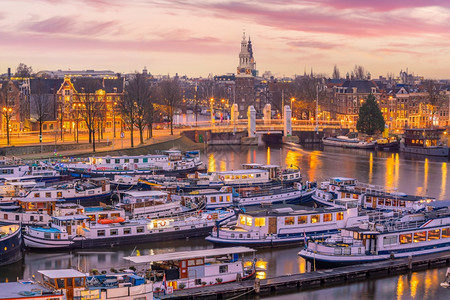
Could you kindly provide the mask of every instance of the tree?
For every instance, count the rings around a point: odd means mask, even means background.
[[[47,119],[49,115],[50,109],[49,105],[49,101],[47,101],[45,86],[43,79],[39,78],[38,77],[36,85],[36,91],[31,97],[31,103],[33,106],[36,118],[36,120],[39,124],[39,142],[42,143],[43,137],[43,124]]]
[[[334,79],[340,79],[340,72],[337,66],[335,65],[334,65],[332,77]]]
[[[385,122],[381,111],[377,103],[373,94],[370,94],[367,99],[362,105],[359,111],[359,116],[356,127],[359,132],[371,135],[375,134],[377,132],[382,132],[385,127]]]
[[[25,64],[24,63],[20,63],[16,69],[15,77],[26,78],[26,77],[30,77],[33,71],[31,66],[29,67]]]
[[[151,92],[150,85],[145,75],[138,73],[136,73],[133,79],[129,83],[127,87],[127,93],[129,97],[133,100],[134,110],[133,122],[135,127],[139,130],[140,138],[140,144],[144,144],[143,132],[147,124],[146,117],[149,108],[148,104],[150,101],[151,96]]]
[[[162,101],[166,107],[166,114],[167,118],[170,123],[171,136],[173,134],[173,118],[175,107],[176,109],[182,100],[181,88],[177,79],[168,79],[159,83],[159,91]]]
[[[446,100],[445,94],[441,91],[439,85],[433,80],[425,80],[423,83],[425,90],[426,88],[427,96],[427,101],[430,106],[431,106],[432,118],[434,120],[437,113],[440,107]]]
[[[355,65],[354,68],[353,72],[354,76],[354,79],[362,80],[365,79],[366,75],[366,73],[364,67],[360,65]]]
[[[81,107],[80,112],[81,116],[84,120],[89,133],[89,142],[93,144],[93,152],[95,152],[95,131],[98,120],[105,109],[104,107],[105,105],[104,99],[100,99],[96,92],[102,88],[101,82],[97,79],[85,78],[79,78],[73,83],[76,84],[77,99]]]

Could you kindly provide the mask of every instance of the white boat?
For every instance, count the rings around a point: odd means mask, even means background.
[[[356,178],[334,177],[328,181],[322,182],[313,196],[314,201],[324,205],[339,206],[345,206],[351,203],[356,206],[366,209],[382,210],[405,211],[417,211],[425,209],[431,203],[436,200],[431,197],[409,195],[404,193],[398,192],[394,189],[390,189],[380,186],[358,182]]]
[[[133,245],[137,243],[166,240],[207,235],[211,230],[215,224],[228,220],[236,214],[231,210],[216,210],[210,211],[195,212],[176,217],[153,219],[143,219],[127,220],[126,218],[118,217],[93,221],[86,215],[72,215],[56,217],[52,217],[51,227],[39,227],[27,226],[24,235],[24,242],[26,246],[31,248],[54,249],[109,247],[120,245]]]
[[[339,265],[355,264],[421,255],[449,251],[450,247],[450,212],[449,208],[444,208],[425,213],[417,214],[409,214],[396,219],[389,219],[379,222],[367,222],[354,227],[343,228],[340,233],[321,241],[309,241],[306,249],[300,251],[299,255],[306,259],[320,263]]]
[[[228,245],[251,245],[256,247],[284,245],[304,242],[306,238],[313,237],[325,237],[338,232],[339,229],[354,225],[369,218],[366,216],[358,216],[358,208],[343,209],[345,208],[311,208],[293,205],[275,205],[271,207],[251,207],[245,210],[245,212],[239,213],[237,222],[233,225],[226,226],[213,229],[213,232],[205,239],[215,244]]]
[[[117,156],[89,157],[87,162],[83,162],[65,163],[60,165],[61,169],[74,176],[86,176],[99,177],[105,176],[112,178],[116,175],[129,175],[166,174],[180,174],[195,171],[198,166],[197,161],[191,158],[188,159],[183,157],[180,151],[170,151],[169,153],[156,155],[124,156]]]
[[[40,279],[34,280],[23,280],[15,282],[0,283],[0,299],[17,300],[17,299],[30,300],[42,299],[53,300],[97,299],[108,300],[116,299],[127,300],[134,300],[138,299],[147,300],[153,300],[153,284],[143,277],[137,275],[132,271],[120,273],[96,275],[88,275],[73,269],[55,269],[51,270],[44,270],[38,271]]]
[[[338,136],[336,137],[327,137],[322,139],[323,144],[327,146],[332,146],[348,148],[370,149],[374,149],[376,145],[375,143],[371,141],[371,142],[362,141],[356,138],[350,138],[346,136]]]
[[[228,248],[221,248],[191,251],[174,252],[149,255],[125,257],[124,259],[128,260],[135,264],[145,264],[146,268],[150,270],[150,275],[153,280],[153,288],[154,292],[162,292],[169,293],[174,290],[182,289],[197,288],[218,284],[244,280],[253,277],[256,271],[254,263],[256,260],[254,254],[256,250],[245,247],[232,247]],[[245,254],[250,254],[252,258],[245,260]]]
[[[200,200],[194,199],[179,199],[170,195],[170,194],[160,191],[146,191],[130,190],[121,192],[120,195],[121,200],[115,207],[125,210],[127,214],[132,218],[138,218],[143,217],[151,219],[178,215],[204,207],[204,203]]]
[[[201,189],[197,190],[187,193],[180,193],[171,195],[172,199],[179,201],[187,201],[195,203],[204,203],[206,209],[226,208],[234,205],[233,198],[233,193],[231,188],[223,187],[218,191],[214,189]]]

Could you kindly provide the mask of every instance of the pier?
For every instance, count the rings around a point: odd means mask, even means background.
[[[445,266],[450,264],[450,253],[437,253],[433,254],[410,258],[406,258],[349,266],[334,268],[299,274],[280,276],[259,280],[260,279],[249,280],[242,282],[238,282],[222,284],[198,288],[176,290],[171,294],[164,295],[162,291],[154,294],[161,299],[196,299],[200,298],[219,299],[239,298],[247,295],[266,294],[280,290],[285,290],[299,291],[314,288],[325,287],[334,285],[338,283],[350,283],[367,279],[385,277],[421,270]]]

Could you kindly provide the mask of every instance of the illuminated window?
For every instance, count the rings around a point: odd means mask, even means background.
[[[253,218],[251,217],[247,217],[247,223],[246,221],[247,226],[252,226],[252,224]]]
[[[336,220],[343,220],[344,218],[344,213],[343,212],[339,212],[337,213],[336,214]]]
[[[328,222],[332,221],[332,214],[330,213],[326,214],[324,214],[323,217],[323,222]]]
[[[392,204],[392,203],[391,199],[385,199],[385,205],[387,206],[391,206]]]
[[[265,218],[255,218],[255,226],[259,226],[261,227],[265,226]]]
[[[230,196],[226,196],[226,201],[229,202],[231,201]]]
[[[246,216],[241,215],[240,218],[240,223],[241,225],[245,225],[246,223]]]
[[[34,193],[34,197],[36,198],[40,197],[40,193]]]
[[[443,239],[448,238],[450,237],[450,228],[442,228],[442,237]]]
[[[214,196],[209,199],[211,199],[211,203],[216,203],[216,197]]]
[[[378,205],[382,206],[383,204],[384,206],[384,198],[379,198],[378,201]]]
[[[372,197],[368,196],[366,198],[366,203],[372,203]]]
[[[413,241],[416,243],[426,241],[426,231],[421,231],[423,232],[416,232],[414,233],[414,237]]]
[[[295,224],[294,217],[285,217],[285,225],[293,225]]]
[[[57,196],[58,198],[62,197],[62,192],[57,192]]]
[[[311,219],[310,223],[316,223],[320,222],[320,215],[311,215],[310,221]]]
[[[219,202],[223,202],[223,196],[219,196]]]
[[[412,234],[410,233],[408,234],[403,234],[399,235],[399,239],[401,244],[407,244],[412,242]]]
[[[436,230],[432,230],[428,231],[428,240],[436,240],[440,238],[440,229],[434,229]]]
[[[298,219],[298,224],[306,224],[307,222],[307,216],[299,216]]]

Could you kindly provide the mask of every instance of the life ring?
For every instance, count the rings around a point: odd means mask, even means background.
[[[223,182],[225,178],[224,177],[224,176],[221,176],[220,178]]]
[[[207,220],[212,220],[212,215],[210,214],[207,215]]]
[[[334,191],[335,191],[336,187],[334,186],[333,185],[331,189]]]
[[[161,227],[162,226],[165,226],[166,225],[166,221],[164,220],[160,222]]]

